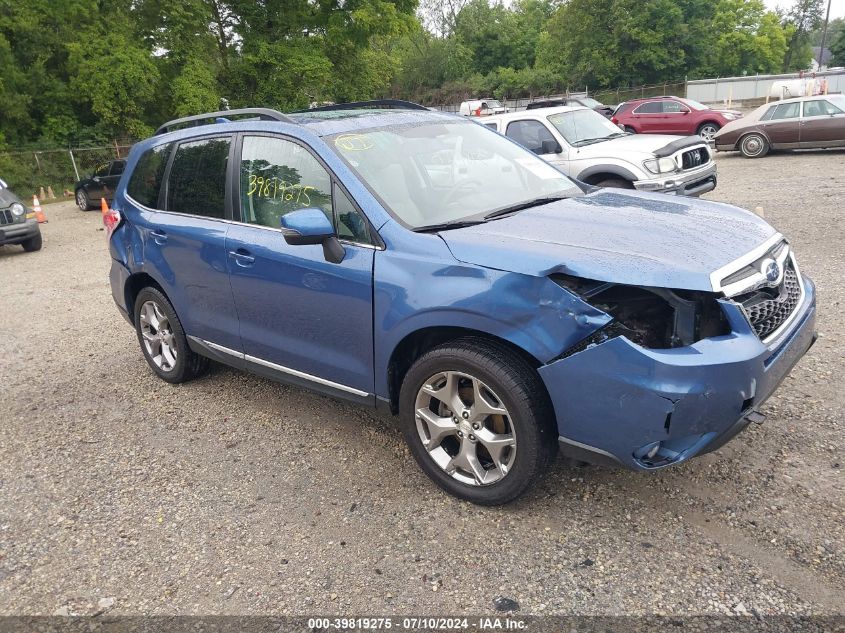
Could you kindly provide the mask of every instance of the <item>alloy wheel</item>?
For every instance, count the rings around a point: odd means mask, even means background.
[[[168,318],[158,304],[151,300],[142,304],[139,314],[141,332],[145,349],[150,358],[157,367],[166,372],[171,371],[176,364],[177,352],[173,332]]]
[[[711,124],[702,126],[699,132],[699,136],[709,143],[713,142],[716,134],[718,132],[718,128]]]
[[[82,211],[87,210],[88,206],[88,201],[84,191],[80,189],[76,194],[76,199],[77,205]]]
[[[517,448],[515,431],[508,411],[503,402],[487,384],[465,372],[443,371],[432,376],[422,384],[417,394],[414,410],[416,426],[420,440],[428,455],[439,467],[453,478],[465,484],[478,486],[496,483],[505,477],[513,466]]]

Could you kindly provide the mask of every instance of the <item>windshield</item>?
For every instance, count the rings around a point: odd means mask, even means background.
[[[485,103],[486,103],[488,108],[493,109],[499,109],[503,107],[501,103],[497,100],[486,100]]]
[[[695,110],[706,110],[711,108],[701,103],[691,99],[685,98],[680,100],[691,108]]]
[[[580,146],[588,143],[599,142],[625,134],[619,128],[602,115],[592,110],[575,110],[551,115],[547,118],[571,146]]]
[[[583,105],[590,108],[602,107],[603,104],[592,98],[587,97],[585,98],[579,98],[578,101]]]
[[[431,122],[393,126],[331,136],[325,139],[333,149],[381,199],[387,207],[403,224],[412,228],[480,219],[492,211],[528,202],[539,198],[578,195],[582,191],[559,171],[533,154],[486,127],[474,123],[447,119],[445,123]]]

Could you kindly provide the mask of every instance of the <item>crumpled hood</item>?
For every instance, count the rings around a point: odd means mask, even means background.
[[[728,205],[697,199],[659,194],[603,189],[583,196],[558,201],[483,224],[439,233],[454,256],[460,261],[490,268],[538,276],[559,272],[590,279],[626,284],[708,291],[713,291],[710,274],[754,249],[776,233],[772,227],[753,213]]]

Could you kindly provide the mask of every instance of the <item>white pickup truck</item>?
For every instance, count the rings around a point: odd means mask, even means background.
[[[583,107],[559,106],[489,116],[478,122],[507,136],[543,158],[571,177],[596,186],[624,188],[691,196],[698,196],[713,190],[716,185],[716,166],[707,143],[698,136],[675,136],[651,134],[638,135],[625,132],[593,110]]]

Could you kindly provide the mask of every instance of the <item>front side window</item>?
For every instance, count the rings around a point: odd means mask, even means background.
[[[543,142],[547,141],[557,145],[557,141],[549,130],[540,122],[533,120],[523,120],[509,123],[506,131],[506,135],[536,154],[544,154]]]
[[[136,164],[129,181],[126,192],[137,202],[149,208],[158,208],[159,194],[172,143],[168,143],[151,148],[145,151]]]
[[[175,212],[221,219],[225,218],[225,191],[226,175],[230,144],[230,138],[206,139],[182,143],[177,147],[168,178],[167,210]]]
[[[391,213],[407,227],[419,229],[442,223],[477,220],[492,212],[546,197],[570,197],[582,194],[581,190],[562,173],[535,155],[496,133],[472,122],[445,118],[441,120],[390,126],[325,137],[327,143],[380,199]]]
[[[110,175],[115,176],[122,175],[125,167],[125,161],[115,161],[112,165]]]
[[[679,113],[684,112],[690,110],[686,106],[676,101],[668,100],[663,103],[663,113]]]
[[[280,217],[297,209],[318,207],[332,220],[332,209],[331,176],[307,149],[291,141],[273,137],[249,136],[244,138],[240,170],[241,219],[245,222],[275,228],[280,228]]]
[[[94,174],[95,177],[104,177],[109,175],[110,163],[105,163],[98,166],[95,171]]]
[[[800,102],[793,102],[791,103],[787,103],[779,104],[770,118],[770,120],[787,119],[799,117],[800,111]]]

